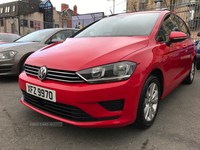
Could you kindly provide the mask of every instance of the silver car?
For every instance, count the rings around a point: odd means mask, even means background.
[[[12,43],[4,44],[0,45],[0,76],[3,75],[18,75],[23,69],[23,65],[28,56],[37,50],[41,48],[50,44],[65,40],[65,39],[73,34],[78,31],[78,29],[64,28],[53,28],[49,29],[45,29],[33,32],[19,39]]]

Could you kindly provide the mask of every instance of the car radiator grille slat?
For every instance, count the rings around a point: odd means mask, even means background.
[[[46,79],[58,81],[62,82],[75,83],[80,83],[84,82],[84,80],[78,76],[75,72],[71,71],[69,71],[57,70],[48,68]],[[26,73],[26,74],[34,76],[38,76],[38,72],[40,68],[41,67],[39,67],[28,65],[25,64],[24,69]]]

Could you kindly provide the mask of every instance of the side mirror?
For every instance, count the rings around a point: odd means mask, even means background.
[[[198,31],[197,36],[200,36],[200,32],[199,33]]]
[[[172,43],[184,41],[187,37],[187,35],[185,33],[177,31],[172,31],[169,36],[169,39],[166,43],[167,46],[170,46],[171,44]]]

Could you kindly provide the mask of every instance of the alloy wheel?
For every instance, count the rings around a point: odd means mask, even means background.
[[[157,110],[158,102],[158,87],[156,83],[151,83],[148,88],[147,90],[145,99],[144,104],[144,117],[147,122],[148,120],[148,122],[153,120],[155,116]]]
[[[194,77],[195,71],[195,66],[194,61],[193,61],[190,72],[190,80],[192,81]]]

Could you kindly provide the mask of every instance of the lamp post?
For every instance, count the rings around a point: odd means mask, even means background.
[[[106,0],[109,1],[113,1],[113,15],[115,12],[115,0]]]

